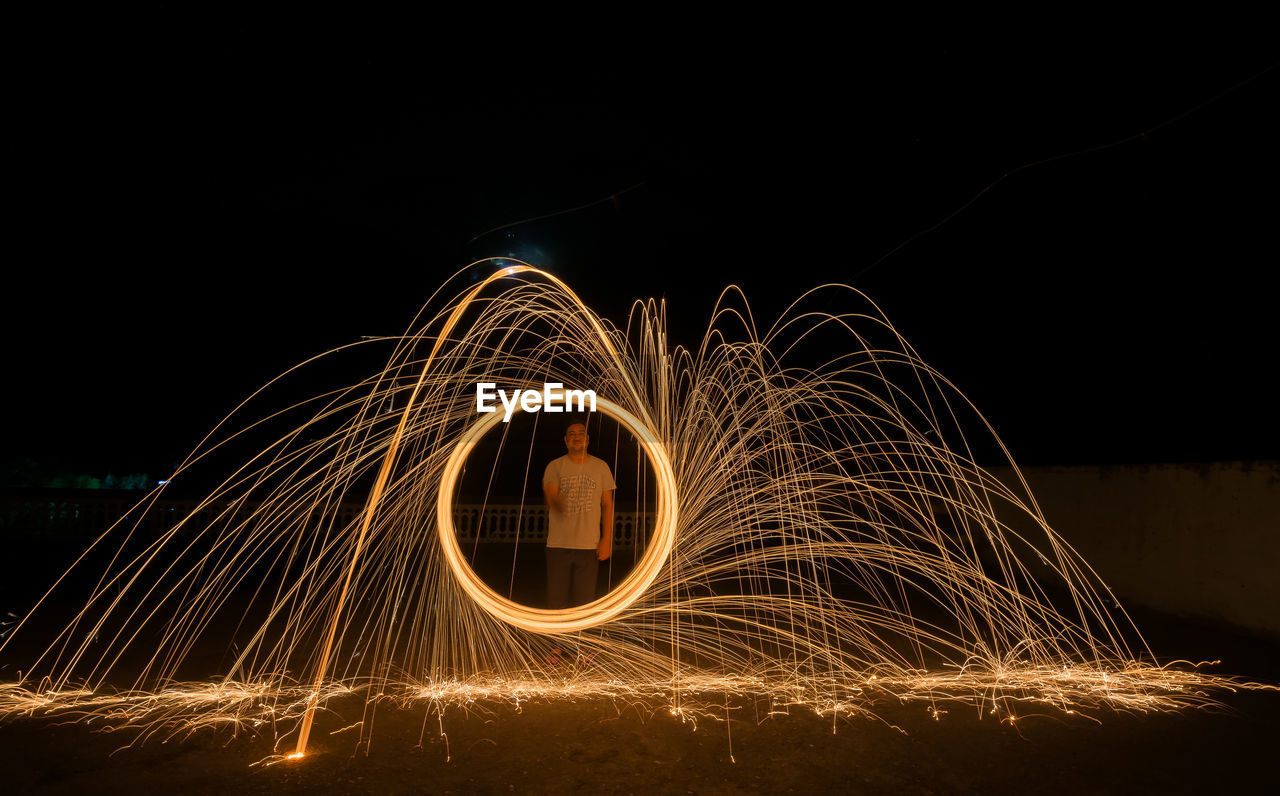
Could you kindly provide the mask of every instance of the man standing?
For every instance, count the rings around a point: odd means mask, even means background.
[[[566,430],[564,440],[568,453],[547,464],[543,479],[543,489],[549,511],[546,557],[547,575],[547,608],[561,609],[591,602],[595,597],[599,562],[610,558],[613,531],[615,482],[609,467],[604,461],[587,453],[588,437],[586,424],[573,421]]]

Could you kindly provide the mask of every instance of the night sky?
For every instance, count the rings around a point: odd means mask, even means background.
[[[207,25],[164,34],[120,23],[110,30],[40,31],[9,109],[10,226],[4,311],[5,465],[24,459],[97,474],[144,471],[159,477],[246,394],[295,362],[364,335],[398,334],[445,277],[482,256],[520,254],[558,274],[618,324],[634,298],[667,297],[676,341],[694,345],[722,286],[741,284],[758,315],[771,319],[792,298],[824,281],[848,282],[874,298],[915,348],[974,400],[1023,464],[1109,464],[1280,458],[1272,375],[1276,329],[1278,83],[1274,51],[1236,41],[1158,46],[1128,42],[1059,49],[961,41],[906,47],[691,47],[686,51],[608,48],[554,55],[488,45],[444,56],[437,40],[386,42],[373,33]],[[596,205],[483,235],[486,230],[599,201]]]

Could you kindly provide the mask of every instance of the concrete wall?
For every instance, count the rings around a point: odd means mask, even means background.
[[[1025,468],[1023,472],[1049,524],[1080,552],[1125,604],[1138,604],[1173,614],[1215,621],[1280,638],[1280,462],[1226,462],[1196,465]],[[992,472],[1008,484],[1011,472],[1006,467]]]

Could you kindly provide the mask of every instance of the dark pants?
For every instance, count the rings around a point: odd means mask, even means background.
[[[595,599],[599,564],[595,548],[586,550],[546,547],[547,597],[547,608],[554,610],[585,604]]]

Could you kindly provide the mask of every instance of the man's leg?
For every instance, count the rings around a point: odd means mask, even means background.
[[[570,575],[573,559],[572,555],[574,551],[563,548],[546,547],[546,608],[553,610],[557,610],[569,607],[571,582]]]
[[[574,567],[572,579],[572,598],[571,605],[577,606],[592,602],[596,597],[599,563],[596,550],[573,550],[574,558]]]

